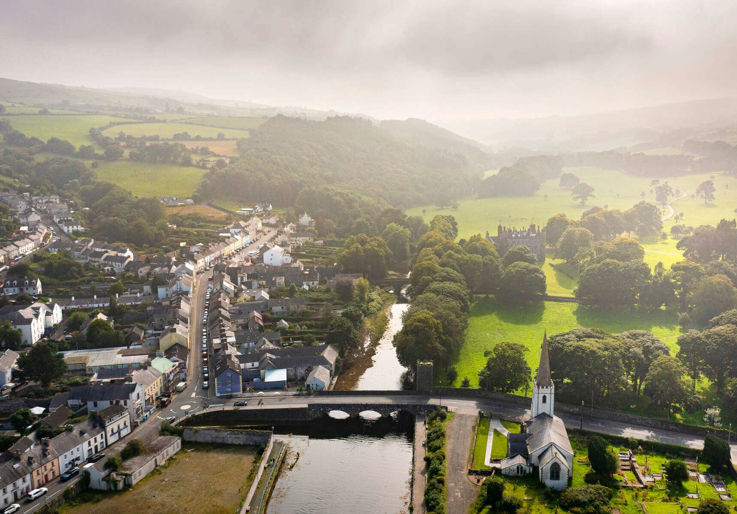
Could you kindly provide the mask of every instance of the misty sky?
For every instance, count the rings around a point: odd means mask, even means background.
[[[94,87],[137,87],[180,90],[218,98],[363,113],[382,118],[412,116],[441,121],[574,114],[693,99],[735,96],[737,71],[737,1],[551,1],[345,1],[140,1],[0,0],[0,77]]]

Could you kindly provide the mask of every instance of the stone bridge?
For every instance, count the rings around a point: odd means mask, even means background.
[[[308,412],[308,417],[315,418],[327,414],[332,411],[338,411],[343,412],[351,416],[358,416],[361,412],[372,411],[384,416],[388,416],[395,412],[402,411],[415,415],[422,414],[426,415],[437,409],[438,405],[422,404],[415,404],[409,403],[405,404],[389,403],[312,403],[307,406]]]

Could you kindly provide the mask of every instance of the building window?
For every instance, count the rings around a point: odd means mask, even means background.
[[[543,395],[542,398],[542,403],[545,404],[546,404],[547,397],[545,396],[547,395]]]
[[[561,480],[560,479],[560,470],[561,472],[560,465],[556,462],[555,462],[551,465],[550,470],[550,480],[555,481]]]

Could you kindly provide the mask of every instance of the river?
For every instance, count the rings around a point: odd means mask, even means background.
[[[289,452],[281,475],[275,486],[267,511],[274,514],[313,513],[397,513],[409,511],[411,473],[412,463],[412,440],[410,435],[393,433],[382,436],[352,435],[327,439],[317,439],[304,436],[277,436],[288,438]],[[293,469],[289,469],[296,457],[298,451],[300,455]]]
[[[398,360],[393,342],[394,335],[401,330],[403,324],[402,317],[409,307],[408,303],[395,303],[390,308],[388,325],[382,337],[378,343],[372,361],[372,366],[367,368],[356,384],[355,390],[400,390],[402,386],[401,382],[402,376],[406,369]]]

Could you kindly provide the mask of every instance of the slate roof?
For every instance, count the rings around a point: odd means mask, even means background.
[[[527,431],[530,436],[527,443],[529,451],[532,452],[551,443],[555,444],[562,449],[573,454],[573,452],[564,423],[560,418],[556,416],[552,417],[546,414],[540,414],[527,424]]]
[[[62,405],[55,410],[50,414],[40,420],[40,424],[41,423],[50,427],[54,428],[62,426],[66,421],[73,413],[73,411],[64,405]]]
[[[10,370],[16,362],[20,354],[10,349],[6,349],[0,357],[0,371],[6,372]]]
[[[531,434],[523,433],[510,433],[508,436],[508,456],[511,457],[519,455],[526,459],[528,457],[527,442]]]
[[[543,468],[552,461],[556,459],[565,464],[566,469],[568,466],[566,457],[559,452],[556,447],[552,446],[540,457],[539,462],[539,467]]]
[[[111,383],[103,385],[88,385],[71,387],[69,400],[77,400],[86,402],[91,401],[109,401],[114,400],[129,399],[132,393],[136,390],[137,384],[129,383],[120,384],[116,383]]]

